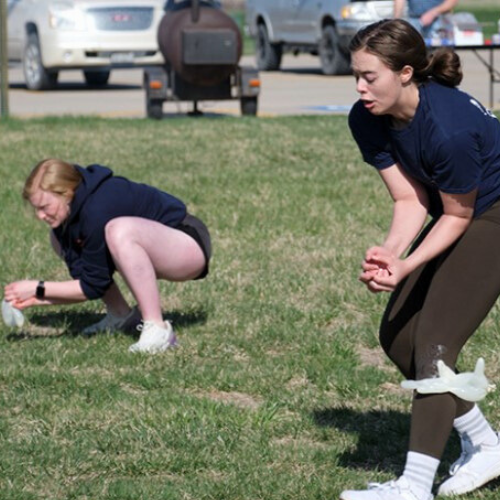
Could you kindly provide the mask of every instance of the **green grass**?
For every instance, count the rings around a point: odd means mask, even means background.
[[[255,43],[254,39],[249,36],[245,33],[245,12],[240,10],[234,10],[228,12],[238,25],[241,31],[243,39],[243,55],[253,55],[255,51]]]
[[[28,324],[20,331],[0,327],[0,499],[5,500],[61,499],[334,500],[345,487],[364,487],[367,481],[390,479],[400,473],[406,451],[410,395],[399,390],[400,375],[384,360],[376,340],[377,326],[386,296],[369,294],[356,279],[364,249],[382,238],[390,216],[390,202],[374,170],[363,164],[348,131],[345,116],[262,119],[215,118],[154,121],[69,118],[0,122],[1,180],[0,283],[21,279],[66,279],[65,269],[49,249],[47,230],[20,201],[21,184],[32,166],[42,158],[55,156],[83,164],[99,162],[130,178],[158,186],[185,200],[191,211],[206,221],[212,233],[215,249],[211,273],[205,281],[180,284],[161,283],[164,311],[178,329],[180,349],[152,357],[131,355],[126,351],[133,338],[120,334],[85,339],[77,334],[81,327],[97,319],[102,311],[100,302],[27,310]],[[488,376],[499,381],[499,309],[495,308],[466,349],[460,364],[469,370],[479,355],[485,356]],[[495,392],[481,407],[498,427],[499,392]],[[457,444],[453,440],[446,452],[440,475],[457,455]],[[486,489],[465,499],[495,500],[499,491]]]

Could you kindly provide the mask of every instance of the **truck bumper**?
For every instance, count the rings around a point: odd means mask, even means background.
[[[151,44],[152,36],[144,34],[142,41],[135,33],[132,44],[130,40],[130,33],[97,36],[86,32],[79,34],[53,31],[41,39],[42,58],[44,66],[51,69],[94,68],[130,67],[159,64],[165,63],[163,57],[157,45]]]

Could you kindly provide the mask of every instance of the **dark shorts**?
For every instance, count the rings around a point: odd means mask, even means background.
[[[207,227],[202,221],[193,215],[187,214],[181,223],[175,228],[191,236],[198,244],[202,250],[206,260],[206,265],[202,272],[194,280],[202,279],[208,275],[209,271],[209,264],[212,253],[211,238]]]

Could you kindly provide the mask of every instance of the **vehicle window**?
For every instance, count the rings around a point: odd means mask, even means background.
[[[175,10],[178,8],[182,8],[186,7],[191,6],[191,0],[167,0],[164,7],[164,10]],[[211,6],[220,7],[221,4],[219,0],[200,0],[200,6]]]

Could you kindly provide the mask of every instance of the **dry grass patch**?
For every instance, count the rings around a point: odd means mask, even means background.
[[[332,447],[331,443],[327,442],[321,442],[314,440],[310,438],[303,437],[297,438],[289,436],[272,440],[272,444],[278,446],[283,446],[293,448],[307,448],[330,450]]]
[[[356,346],[356,351],[359,357],[360,362],[362,366],[368,366],[375,367],[381,370],[388,372],[394,373],[395,370],[393,366],[388,364],[387,358],[385,354],[381,348],[375,348],[373,349],[362,345]]]
[[[257,410],[265,401],[261,398],[235,391],[228,392],[215,390],[209,391],[188,391],[196,397],[205,398],[217,402],[234,405],[240,408],[253,410]]]

